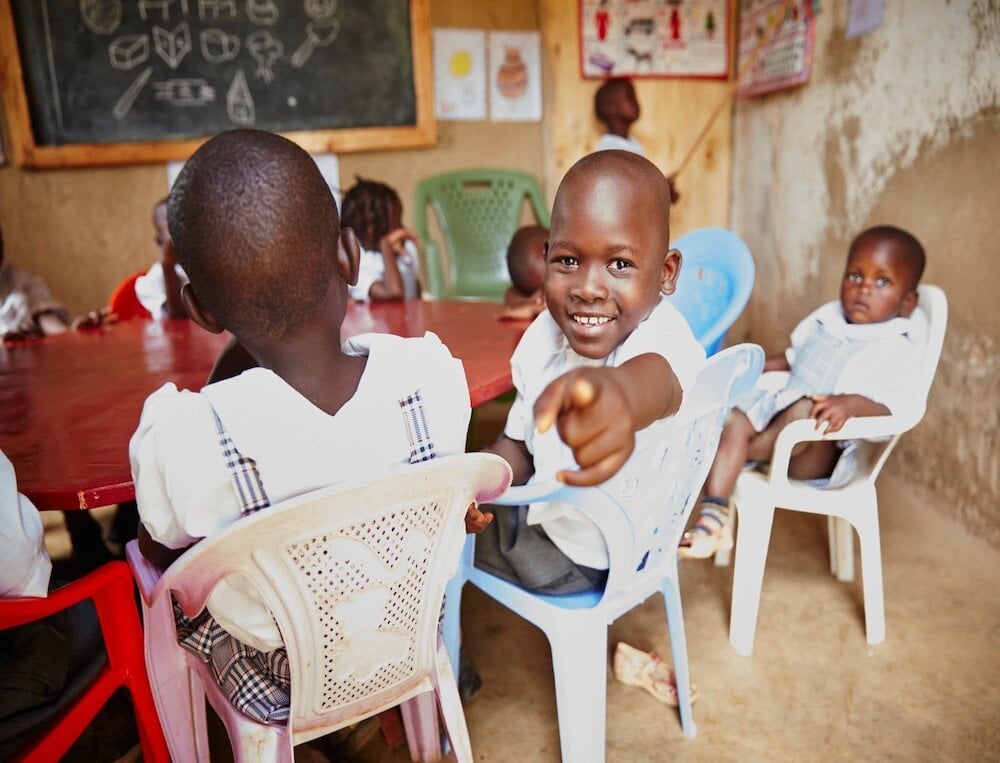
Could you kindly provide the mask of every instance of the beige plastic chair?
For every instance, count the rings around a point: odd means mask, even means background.
[[[403,712],[412,759],[439,759],[441,752],[432,705],[419,696],[436,697],[458,761],[473,760],[456,683],[437,633],[445,585],[454,572],[465,540],[464,516],[471,501],[489,502],[510,484],[510,470],[504,459],[488,454],[468,454],[437,459],[404,468],[378,481],[344,483],[290,499],[234,523],[193,547],[163,572],[145,561],[133,540],[126,552],[139,586],[145,617],[146,662],[160,718],[174,761],[208,760],[204,705],[205,696],[225,724],[237,761],[293,761],[293,747],[412,699]],[[291,677],[290,723],[286,726],[263,725],[239,713],[222,693],[206,665],[177,644],[170,592],[189,617],[201,612],[215,584],[229,574],[242,574],[252,581],[272,611],[287,648]]]
[[[858,531],[863,569],[863,588],[867,642],[876,645],[885,637],[884,601],[877,499],[875,481],[901,435],[922,419],[928,393],[936,371],[947,322],[947,301],[941,289],[930,284],[918,287],[918,304],[913,316],[915,340],[923,344],[923,359],[919,376],[913,380],[915,398],[922,402],[918,409],[907,415],[852,418],[835,434],[818,433],[812,420],[806,419],[792,422],[779,433],[768,473],[746,470],[739,475],[733,499],[739,517],[729,639],[737,652],[746,656],[752,653],[765,565],[775,507],[827,515],[832,573],[842,580],[853,580],[854,572],[852,526]],[[851,483],[839,489],[821,489],[787,477],[791,449],[799,442],[818,440],[838,440],[884,438],[875,442],[865,442],[860,456],[862,467]],[[761,376],[762,386],[776,381],[771,373]]]

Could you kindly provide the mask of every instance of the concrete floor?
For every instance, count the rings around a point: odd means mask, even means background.
[[[946,506],[928,506],[888,472],[880,482],[887,635],[884,643],[870,647],[865,640],[860,581],[840,584],[829,573],[824,519],[780,510],[775,521],[753,657],[740,657],[728,644],[728,621],[732,570],[690,560],[680,566],[691,673],[700,693],[693,710],[699,733],[693,740],[682,737],[677,713],[640,690],[614,681],[609,667],[606,754],[609,761],[685,760],[698,761],[1000,760],[1000,555],[946,518]],[[549,648],[542,633],[468,586],[462,605],[466,646],[485,684],[465,710],[476,761],[559,761],[559,743]],[[657,595],[610,626],[609,647],[622,640],[643,649],[669,653],[662,598]],[[405,745],[379,759],[408,761]],[[314,750],[299,747],[298,760],[323,760]]]

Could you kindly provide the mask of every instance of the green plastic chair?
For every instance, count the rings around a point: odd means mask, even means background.
[[[506,249],[513,235],[520,226],[522,205],[527,196],[539,225],[550,227],[550,216],[537,181],[531,174],[511,170],[479,168],[434,175],[419,182],[416,191],[415,225],[425,256],[427,289],[437,298],[479,298],[501,300],[510,283],[506,263]],[[427,205],[432,206],[444,238],[448,257],[444,257],[441,245],[429,239],[427,223]],[[451,278],[445,277],[446,268]]]

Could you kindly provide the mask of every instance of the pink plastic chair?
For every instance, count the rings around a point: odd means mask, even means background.
[[[471,748],[455,680],[437,632],[445,585],[455,571],[465,538],[464,516],[470,501],[489,502],[508,488],[512,474],[505,461],[490,454],[464,454],[407,467],[377,481],[345,483],[291,499],[236,522],[190,549],[164,572],[148,563],[132,541],[126,554],[138,582],[146,618],[146,659],[160,717],[174,761],[207,760],[208,750],[203,700],[206,696],[226,726],[237,760],[292,761],[294,746],[403,703],[411,757],[437,760],[442,755],[431,698],[436,698],[458,761],[472,761]],[[270,608],[286,643],[291,674],[290,723],[286,726],[262,725],[237,712],[220,690],[206,665],[177,644],[170,592],[189,617],[201,612],[213,587],[225,576],[237,572],[251,579]]]

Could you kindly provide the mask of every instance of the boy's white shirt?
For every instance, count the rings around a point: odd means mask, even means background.
[[[166,306],[167,298],[162,263],[157,260],[146,273],[135,280],[135,290],[136,296],[141,305],[155,318],[166,317]],[[190,281],[180,263],[175,263],[175,272],[182,286]]]
[[[644,147],[638,140],[630,136],[626,137],[619,136],[612,133],[606,133],[600,137],[596,150],[623,150],[643,156],[645,156]]]
[[[51,562],[44,543],[44,529],[40,514],[34,505],[23,495],[17,492],[17,484],[13,466],[4,453],[0,452],[0,598],[15,597],[45,597],[47,593],[51,569]]]
[[[360,302],[369,300],[371,287],[376,282],[384,279],[385,265],[383,256],[380,251],[367,249],[362,247],[359,262],[359,273],[357,283],[349,288],[349,294],[350,298]],[[406,241],[404,245],[405,251],[397,257],[397,264],[399,268],[409,267],[413,269],[415,275],[417,275],[418,265],[418,254],[415,245],[410,241]]]
[[[797,350],[810,334],[815,324],[821,323],[832,336],[863,341],[867,344],[847,361],[835,385],[834,394],[858,394],[885,405],[892,413],[908,417],[919,414],[920,401],[914,398],[914,381],[920,373],[920,355],[921,327],[918,322],[909,318],[897,317],[883,322],[867,324],[851,324],[846,321],[840,301],[834,300],[820,307],[800,322],[792,332],[791,345],[784,353],[790,365],[794,364]]]
[[[544,310],[526,330],[511,359],[512,374],[517,394],[508,416],[504,434],[512,439],[522,441],[533,455],[535,471],[528,484],[552,479],[558,470],[577,468],[571,449],[562,442],[555,426],[542,435],[535,427],[533,408],[538,397],[548,384],[561,375],[580,367],[618,367],[628,360],[646,353],[656,353],[667,359],[685,393],[691,387],[705,359],[705,351],[696,340],[687,322],[671,303],[663,297],[651,313],[606,359],[596,360],[584,358],[573,351],[561,329],[548,312]],[[606,544],[598,527],[572,506],[563,502],[531,504],[528,514],[528,524],[541,524],[552,542],[575,563],[596,569],[607,569],[609,565]],[[655,423],[637,434],[637,446],[658,427]]]
[[[418,339],[379,334],[360,335],[344,342],[344,349],[351,354],[368,356],[368,363],[355,395],[333,417],[321,411],[269,370],[258,368],[206,387],[199,393],[178,390],[168,382],[146,400],[138,429],[130,441],[129,451],[141,520],[152,538],[171,549],[185,547],[238,519],[241,513],[219,445],[219,438],[210,407],[211,402],[240,453],[256,461],[263,485],[272,504],[339,481],[383,474],[389,469],[409,462],[410,444],[398,401],[419,388],[438,455],[463,453],[471,408],[463,367],[433,333]],[[235,576],[219,584],[208,601],[208,610],[229,633],[264,652],[282,645],[272,616],[250,583]]]

